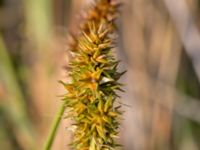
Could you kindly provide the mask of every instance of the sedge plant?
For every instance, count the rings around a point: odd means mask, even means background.
[[[118,136],[121,114],[120,105],[117,101],[118,97],[117,90],[123,91],[121,88],[122,85],[118,81],[120,77],[125,72],[118,72],[117,68],[120,61],[115,58],[114,51],[116,47],[116,31],[115,20],[118,15],[118,8],[120,4],[115,0],[96,0],[89,9],[86,9],[81,22],[78,33],[72,36],[73,37],[73,41],[69,49],[71,54],[71,58],[69,64],[69,76],[71,80],[69,83],[61,82],[63,84],[67,91],[63,99],[64,103],[52,129],[47,147],[51,144],[53,139],[51,135],[55,135],[55,129],[58,125],[65,108],[68,110],[68,115],[72,120],[71,130],[73,128],[73,140],[71,144],[72,148],[76,150],[113,150],[120,145],[115,141]]]

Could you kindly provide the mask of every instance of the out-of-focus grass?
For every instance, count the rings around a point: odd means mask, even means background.
[[[3,145],[3,149],[7,150],[22,149],[32,150],[40,149],[43,143],[44,137],[47,134],[51,121],[54,117],[54,112],[56,112],[56,107],[60,101],[56,97],[59,93],[53,90],[58,89],[59,84],[54,84],[61,78],[56,78],[58,66],[62,66],[62,62],[60,56],[64,48],[58,44],[59,34],[55,33],[57,27],[54,26],[53,18],[59,16],[54,16],[54,3],[58,4],[58,8],[61,14],[66,14],[60,19],[68,20],[67,16],[70,8],[70,0],[66,1],[32,0],[12,1],[4,0],[0,2],[0,18],[3,22],[0,22],[0,32],[3,32],[0,42],[0,112],[0,130],[2,131],[0,134],[0,145]],[[56,150],[59,146],[55,146]],[[65,8],[69,8],[66,11]],[[60,64],[58,65],[58,60]],[[16,41],[17,47],[15,44]]]
[[[42,44],[46,42],[47,42],[48,39],[51,38],[52,29],[53,21],[53,10],[52,12],[53,6],[53,1],[47,0],[24,0],[25,15],[26,21],[26,29],[27,33],[31,39],[31,40],[36,41],[36,44]],[[42,52],[45,53],[45,49],[44,48]]]
[[[1,75],[0,81],[0,85],[6,89],[3,90],[7,93],[3,93],[1,94],[6,94],[5,97],[1,97],[0,106],[1,116],[5,117],[1,120],[2,127],[3,126],[12,128],[12,130],[9,129],[3,132],[13,132],[17,138],[16,140],[25,148],[28,148],[33,149],[35,144],[34,141],[34,134],[35,134],[32,127],[31,120],[27,114],[27,107],[22,93],[19,85],[16,78],[15,73],[12,62],[4,44],[2,37],[0,37],[0,61],[1,59],[0,68],[0,77]],[[1,141],[5,141],[7,139],[5,139]],[[7,121],[4,122],[5,118]],[[26,146],[29,145],[28,147]]]

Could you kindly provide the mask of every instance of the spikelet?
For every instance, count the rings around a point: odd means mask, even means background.
[[[121,115],[120,106],[115,103],[118,96],[116,93],[117,90],[121,90],[121,84],[117,81],[124,72],[120,73],[116,70],[119,62],[115,58],[112,52],[115,47],[115,29],[114,21],[118,15],[118,9],[119,3],[114,0],[96,0],[94,4],[90,8],[86,10],[80,26],[80,32],[74,36],[74,40],[70,48],[72,56],[69,66],[70,66],[69,75],[71,78],[71,83],[66,83],[62,82],[67,91],[67,93],[64,99],[66,102],[66,106],[69,111],[69,117],[73,119],[74,134],[72,146],[75,150],[109,150],[114,149],[119,145],[115,139],[118,135],[119,125],[119,120]]]

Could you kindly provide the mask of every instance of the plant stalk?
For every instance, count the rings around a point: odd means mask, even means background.
[[[62,102],[64,103],[60,106],[60,108],[57,113],[53,121],[52,125],[50,129],[49,134],[47,138],[47,140],[43,150],[50,150],[54,141],[58,127],[60,123],[65,110],[65,108],[66,102]]]

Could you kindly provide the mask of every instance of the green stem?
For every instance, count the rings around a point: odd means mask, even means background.
[[[63,114],[65,110],[65,106],[66,104],[64,101],[60,108],[56,115],[56,116],[52,124],[52,126],[49,133],[45,146],[43,150],[50,150],[52,145],[55,138],[56,133],[59,125],[61,121]]]

